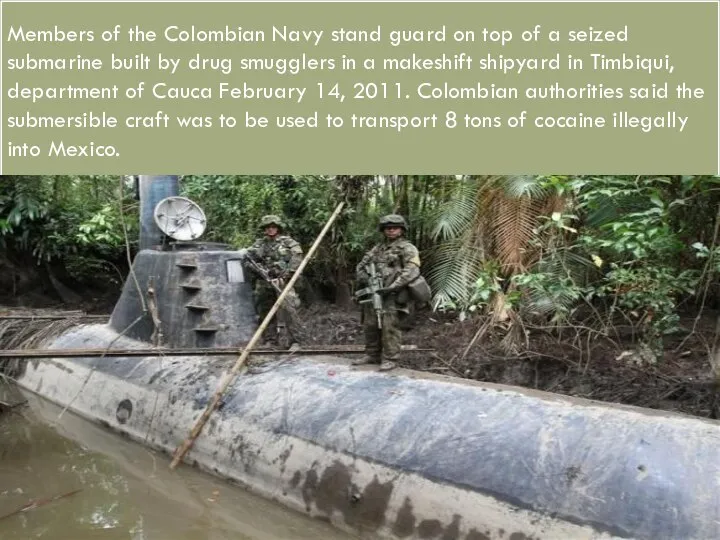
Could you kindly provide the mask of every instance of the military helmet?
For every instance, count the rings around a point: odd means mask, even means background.
[[[382,217],[379,222],[379,228],[382,232],[386,227],[390,227],[394,226],[404,228],[402,229],[407,230],[407,224],[403,216],[396,214],[391,214]]]
[[[284,224],[280,217],[276,215],[266,215],[261,218],[259,226],[262,229],[272,225],[276,226],[280,229],[284,229]]]

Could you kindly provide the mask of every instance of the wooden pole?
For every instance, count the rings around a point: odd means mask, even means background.
[[[102,357],[110,358],[125,357],[159,357],[163,356],[172,357],[192,356],[196,357],[237,355],[245,349],[231,348],[181,348],[177,349],[163,348],[133,349],[22,349],[0,350],[0,362],[5,358],[79,358]],[[332,346],[326,345],[319,345],[311,348],[303,348],[298,352],[299,356],[342,354],[358,354],[367,352],[365,346],[345,345]],[[250,354],[260,356],[289,354],[291,350],[281,349],[255,348]],[[435,348],[419,348],[414,345],[402,345],[402,350],[422,352],[435,352]]]
[[[0,320],[56,320],[79,319],[109,319],[111,315],[86,315],[73,314],[69,315],[44,315],[46,316],[38,315],[4,315],[0,316]]]
[[[177,448],[170,466],[174,470],[198,437],[207,421],[220,402],[222,397],[248,358],[252,349],[263,333],[287,295],[294,285],[326,234],[344,206],[342,201],[336,208],[298,268],[259,327],[231,370],[224,378],[210,403],[192,429],[187,439]]]

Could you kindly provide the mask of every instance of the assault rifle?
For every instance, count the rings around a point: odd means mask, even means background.
[[[249,256],[245,256],[244,260],[263,280],[267,282],[275,289],[278,294],[281,294],[285,285],[282,279],[276,279],[271,277],[269,271]],[[288,304],[291,308],[295,308],[299,302],[299,300],[296,296],[294,291],[290,291],[287,297],[289,301]]]
[[[269,271],[262,266],[249,256],[245,256],[244,260],[263,280],[271,284],[279,294],[282,293],[282,281],[278,279],[274,279],[270,277]]]
[[[358,301],[361,304],[371,303],[376,314],[377,320],[377,327],[382,330],[383,299],[379,292],[383,287],[383,283],[381,277],[377,274],[375,264],[371,262],[368,264],[369,276],[369,280],[368,287],[356,291],[354,296],[358,299],[365,296],[369,297]]]

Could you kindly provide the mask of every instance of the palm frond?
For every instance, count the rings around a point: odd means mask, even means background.
[[[557,316],[561,314],[566,313],[574,306],[577,301],[576,296],[570,292],[564,291],[556,291],[553,295],[546,291],[537,289],[532,289],[528,294],[529,299],[525,305],[524,310],[535,315],[544,316]]]
[[[504,178],[502,184],[506,195],[511,198],[530,197],[534,199],[543,199],[547,197],[548,193],[546,189],[542,187],[538,178],[533,176],[525,175],[509,176]]]
[[[562,279],[569,278],[575,283],[583,283],[587,282],[588,278],[597,273],[599,270],[592,260],[581,254],[574,252],[568,248],[560,248],[538,261],[535,267],[538,272],[557,276],[558,281]]]
[[[471,286],[475,281],[483,263],[480,250],[464,243],[463,239],[456,239],[445,243],[437,247],[432,253],[432,263],[429,271],[426,276],[434,294],[432,303],[434,308],[447,305],[461,305],[468,302],[472,293]]]
[[[441,204],[432,217],[433,225],[431,235],[434,241],[445,241],[459,237],[471,226],[477,211],[478,201],[478,183],[474,181],[459,181],[453,188],[447,201]]]
[[[491,229],[494,251],[504,271],[512,274],[524,271],[526,264],[526,255],[525,251],[534,235],[538,222],[537,218],[541,210],[542,201],[537,201],[526,196],[520,197],[509,197],[503,192],[497,190],[492,198],[492,209],[493,217]]]

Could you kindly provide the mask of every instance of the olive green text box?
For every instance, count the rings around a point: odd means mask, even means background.
[[[618,174],[718,174],[718,3],[449,3],[50,3],[3,3],[3,138],[2,174],[176,173],[181,174],[376,174],[380,173],[427,174]]]

